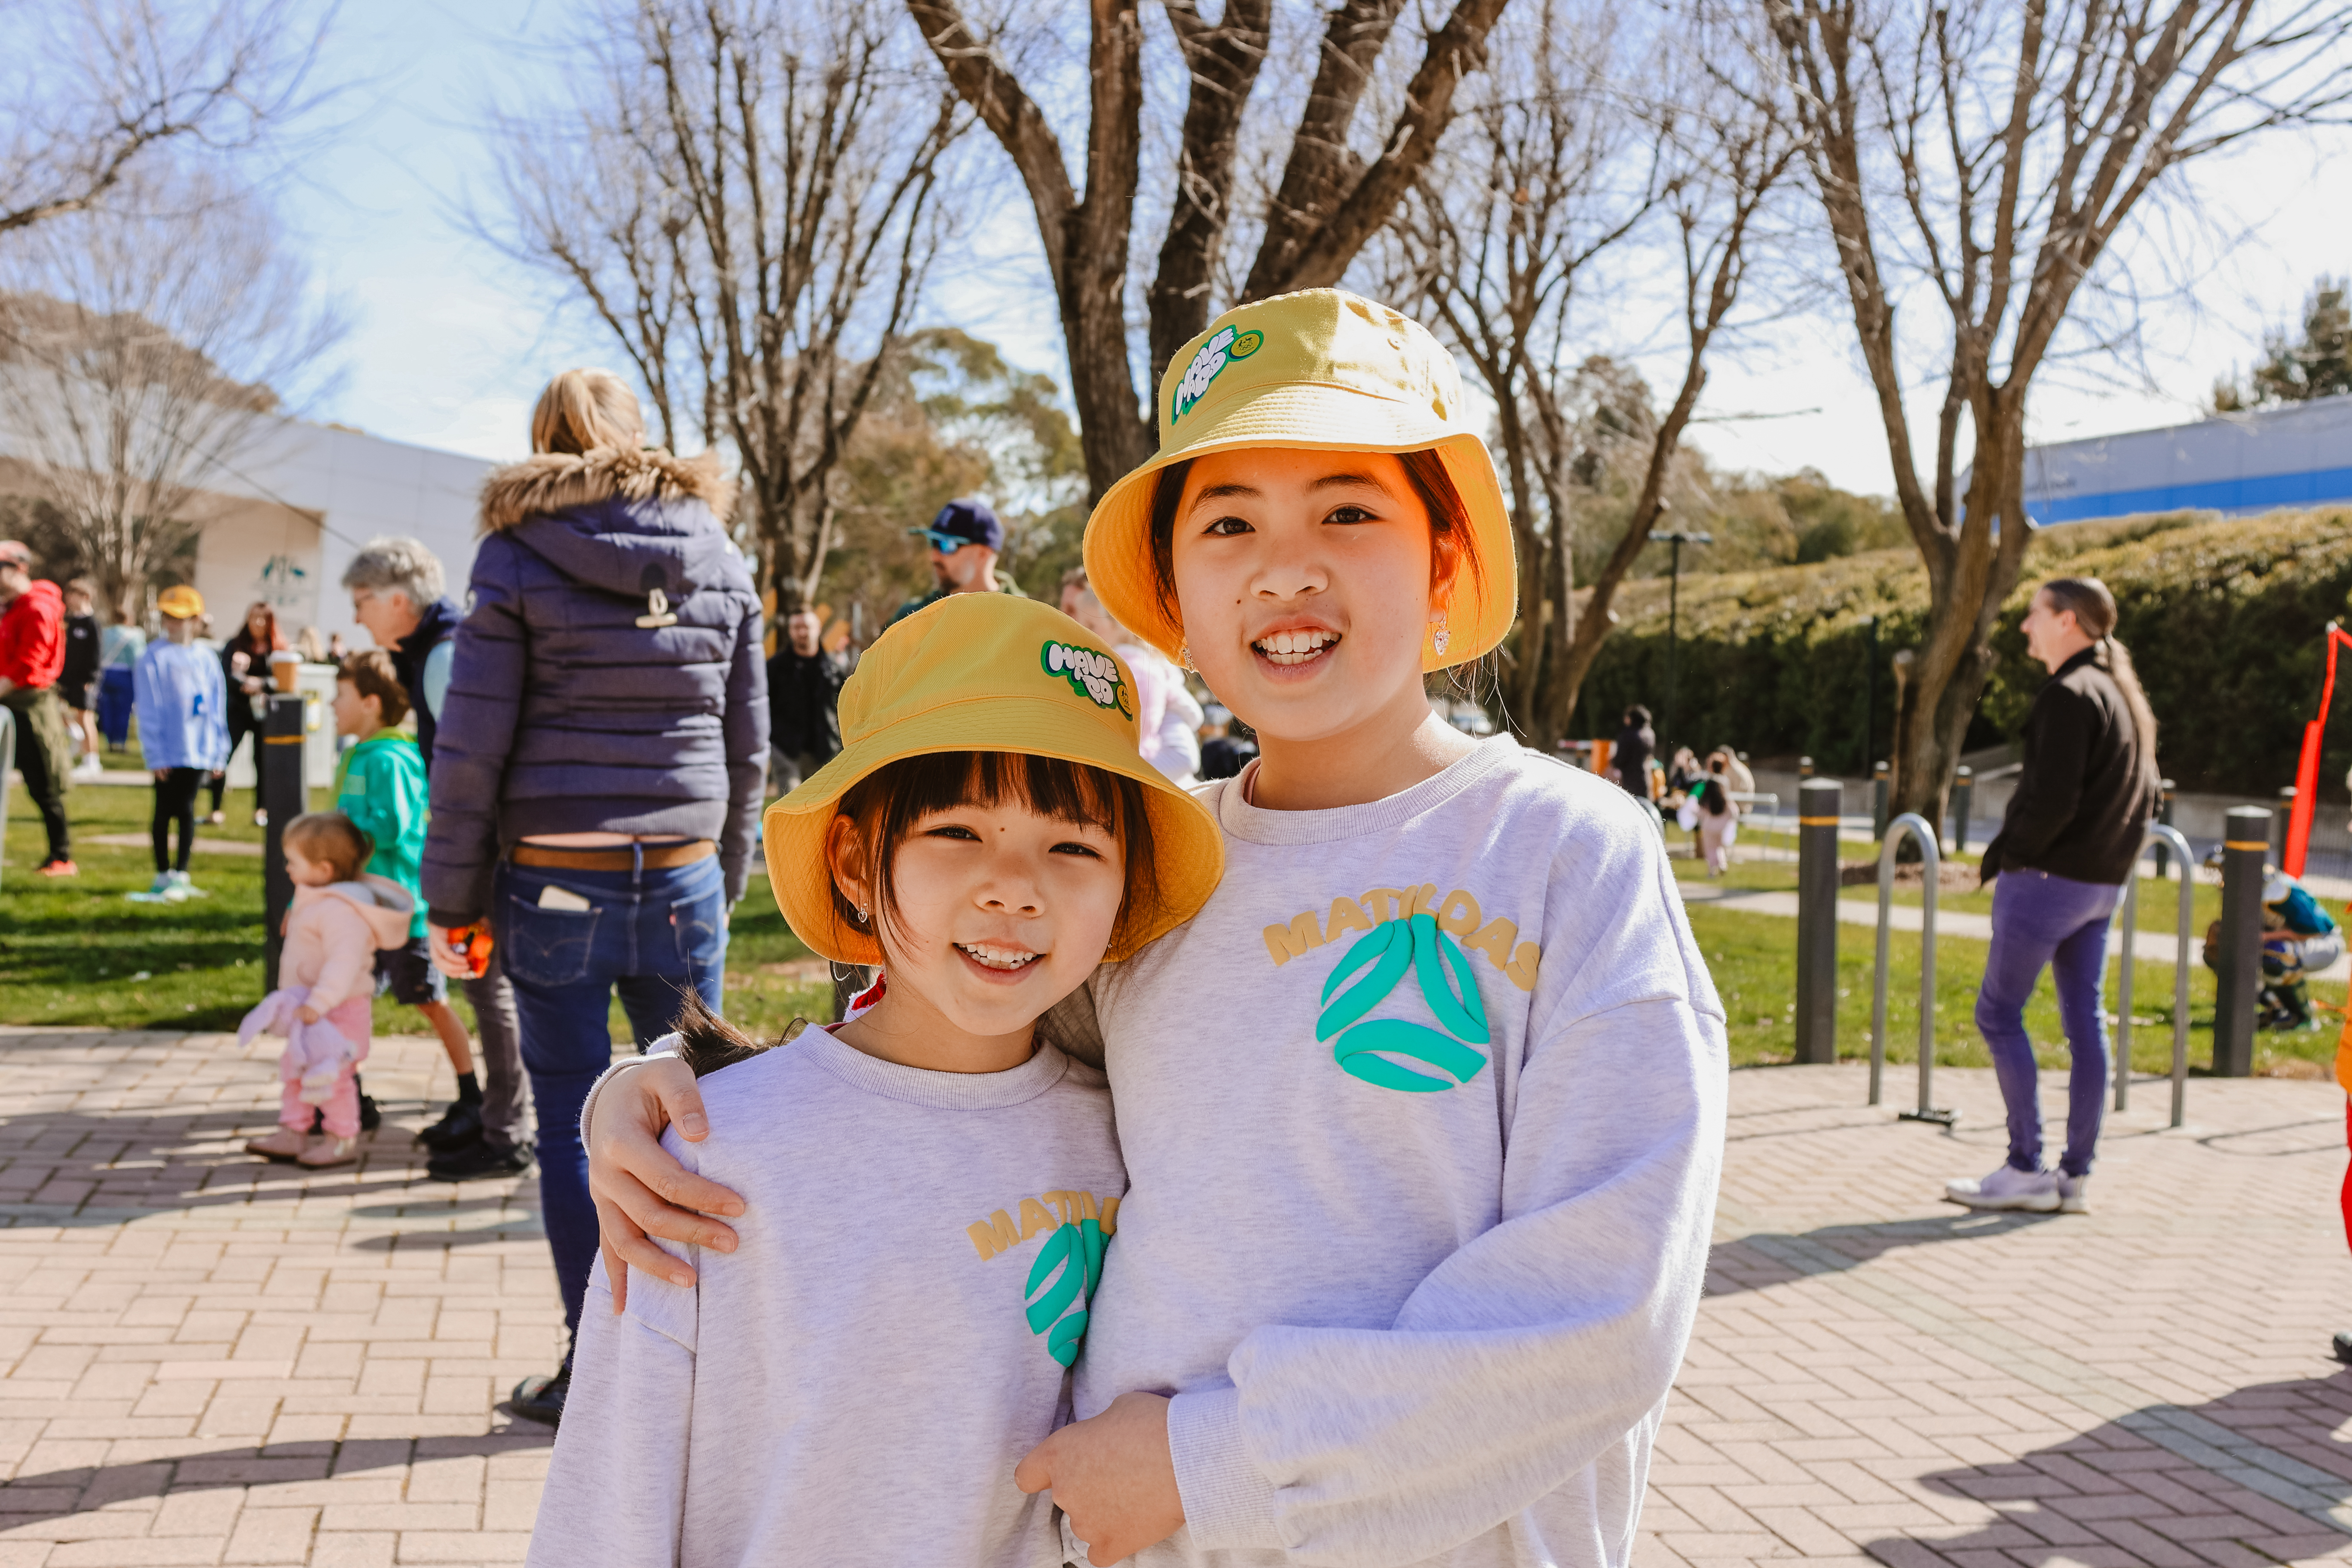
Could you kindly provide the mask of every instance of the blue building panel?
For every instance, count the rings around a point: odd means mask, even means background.
[[[2191,425],[2037,447],[2025,455],[2025,503],[2029,515],[2041,525],[2176,510],[2207,510],[2237,515],[2352,500],[2352,395],[2283,408],[2219,416]]]

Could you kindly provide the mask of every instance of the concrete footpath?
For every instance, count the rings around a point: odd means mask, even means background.
[[[2088,1216],[1972,1216],[1937,1200],[1944,1178],[1990,1170],[2001,1157],[1998,1101],[1989,1073],[1945,1068],[1936,1084],[1962,1119],[1952,1136],[1865,1107],[1860,1067],[1734,1072],[1726,1175],[1707,1297],[1658,1446],[1635,1563],[1644,1568],[1801,1560],[1910,1568],[2232,1568],[2352,1556],[2352,1373],[2326,1359],[2328,1333],[2352,1324],[2352,1269],[2334,1204],[2344,1167],[2344,1095],[2331,1085],[2261,1079],[2191,1083],[2188,1129],[2162,1131],[2160,1094],[2112,1122]],[[515,1562],[524,1553],[552,1434],[500,1407],[514,1380],[554,1364],[561,1319],[530,1178],[446,1186],[425,1181],[407,1138],[447,1081],[434,1041],[379,1039],[366,1077],[390,1115],[358,1170],[305,1174],[237,1152],[275,1119],[274,1051],[219,1036],[0,1029],[0,1066],[13,1094],[0,1133],[0,1568],[188,1563],[371,1565]]]

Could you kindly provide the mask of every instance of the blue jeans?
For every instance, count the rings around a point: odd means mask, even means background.
[[[2123,888],[2073,880],[2033,869],[2001,870],[1996,881],[1990,950],[1974,1019],[1990,1051],[2007,1110],[2011,1166],[2027,1172],[2040,1169],[2042,1137],[2036,1061],[2023,1025],[2023,1012],[2045,964],[2053,970],[2071,1063],[2067,1143],[2060,1166],[2070,1176],[2088,1173],[2100,1129],[2110,1070],[2103,995],[2106,937]]]
[[[616,989],[640,1049],[670,1029],[684,992],[691,988],[712,1011],[719,1009],[727,941],[721,863],[713,857],[674,868],[589,871],[500,864],[492,898],[496,945],[514,993],[523,1058],[536,1106],[542,1213],[570,1330],[576,1331],[599,1237],[577,1122],[587,1091],[610,1062],[609,1007]],[[551,909],[539,901],[551,886],[587,900],[588,910]]]

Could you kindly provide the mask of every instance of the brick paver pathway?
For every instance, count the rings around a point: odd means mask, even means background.
[[[2192,1083],[2189,1128],[2164,1131],[2161,1084],[2112,1124],[2090,1216],[1970,1217],[1937,1201],[1945,1176],[1985,1172],[2000,1157],[1997,1099],[1987,1073],[1940,1072],[1937,1099],[1963,1112],[1956,1137],[1865,1108],[1859,1068],[1747,1070],[1734,1076],[1731,1142],[1710,1294],[1656,1454],[1641,1568],[1807,1558],[1918,1568],[2203,1567],[2352,1556],[2352,1373],[2326,1358],[2328,1333],[2352,1324],[2352,1272],[2334,1204],[2345,1166],[2343,1096],[2330,1085],[2272,1080]],[[432,1041],[379,1040],[367,1079],[390,1118],[359,1171],[308,1175],[246,1158],[236,1145],[274,1119],[274,1049],[215,1037],[0,1031],[0,1069],[10,1088],[0,1147],[0,1568],[156,1563],[365,1564],[509,1562],[521,1556],[551,1435],[499,1408],[514,1380],[553,1364],[561,1320],[529,1180],[446,1186],[423,1180],[404,1134],[449,1088]]]
[[[2110,1118],[2087,1215],[1972,1215],[1938,1201],[1943,1179],[1990,1172],[2006,1151],[1990,1072],[1939,1070],[1937,1100],[1962,1112],[1955,1136],[1868,1108],[1860,1067],[1753,1069],[1735,1074],[1727,1163],[1707,1298],[1653,1468],[1641,1564],[1877,1560],[1902,1568],[2231,1567],[2352,1554],[2352,1373],[2327,1355],[2330,1332],[2352,1326],[2352,1268],[2336,1203],[2346,1168],[2344,1094],[2331,1084],[2279,1080],[2191,1081],[2188,1127],[2167,1131],[2168,1085],[2136,1085],[2131,1110]],[[1889,1072],[1890,1101],[1916,1102],[1908,1070]],[[2062,1075],[2044,1075],[2043,1108],[2063,1116]]]
[[[358,1170],[310,1173],[242,1154],[242,1141],[275,1124],[277,1041],[239,1048],[233,1037],[0,1030],[0,1568],[194,1563],[357,1565],[519,1561],[526,1545],[552,1432],[497,1409],[514,1382],[558,1360],[562,1320],[529,1178],[450,1185],[426,1181],[407,1137],[454,1089],[437,1041],[379,1038],[363,1077],[387,1114]]]

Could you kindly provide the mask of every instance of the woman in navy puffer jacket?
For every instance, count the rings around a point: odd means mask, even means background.
[[[439,714],[423,879],[434,959],[451,974],[466,971],[448,933],[487,916],[516,994],[523,1055],[536,1101],[544,1218],[571,1330],[576,1330],[597,1236],[577,1121],[584,1095],[609,1061],[608,1009],[616,988],[640,1047],[667,1031],[686,986],[719,1009],[729,910],[743,894],[761,803],[769,731],[760,602],[747,566],[723,528],[732,492],[711,455],[686,460],[646,446],[636,397],[611,373],[574,369],[555,378],[533,412],[533,457],[488,479],[467,614],[457,632],[449,688]],[[571,1363],[517,1389],[517,1410],[550,1421],[560,1415]]]

